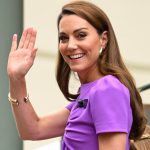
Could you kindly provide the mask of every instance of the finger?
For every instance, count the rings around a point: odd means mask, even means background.
[[[32,50],[34,48],[36,39],[37,31],[35,30],[33,30],[30,40],[28,47],[28,48]]]
[[[32,51],[31,55],[32,57],[32,62],[34,62],[37,52],[38,49],[36,48],[35,47]]]
[[[25,41],[24,42],[23,48],[27,49],[29,45],[30,40],[32,35],[33,29],[31,28],[29,29],[28,29]]]
[[[26,38],[28,30],[29,29],[27,29],[23,31],[19,44],[18,49],[19,49],[23,48],[24,42]]]
[[[17,34],[14,34],[12,40],[11,51],[15,51],[17,48]]]

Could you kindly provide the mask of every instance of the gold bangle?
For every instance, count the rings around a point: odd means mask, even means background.
[[[19,102],[18,99],[13,99],[10,95],[10,93],[8,93],[8,98],[9,102],[13,104],[14,105],[15,105],[19,106]],[[24,96],[24,101],[26,104],[29,100],[29,96],[28,94],[25,98]]]

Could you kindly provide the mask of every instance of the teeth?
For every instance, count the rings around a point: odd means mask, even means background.
[[[84,54],[77,54],[73,55],[68,56],[72,59],[76,59],[80,58],[84,56]]]

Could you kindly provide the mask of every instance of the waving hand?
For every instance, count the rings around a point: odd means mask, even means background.
[[[13,36],[11,50],[8,59],[8,63],[7,68],[8,76],[13,78],[16,79],[24,78],[27,73],[31,67],[33,65],[36,54],[37,49],[35,49],[35,48],[36,32],[33,28],[29,28],[25,30],[24,30],[22,34],[21,38],[18,45],[17,44],[17,36],[15,33]]]

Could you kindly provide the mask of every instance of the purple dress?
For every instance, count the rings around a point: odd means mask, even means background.
[[[99,150],[98,141],[98,133],[115,132],[122,132],[127,133],[126,139],[126,150],[129,150],[129,135],[132,124],[132,111],[130,105],[130,97],[129,90],[115,77],[111,75],[108,75],[92,82],[81,85],[80,90],[80,95],[75,101],[70,103],[66,108],[70,110],[70,115],[66,126],[64,135],[62,141],[62,150]],[[79,102],[80,100],[84,101],[84,105],[80,107]]]

